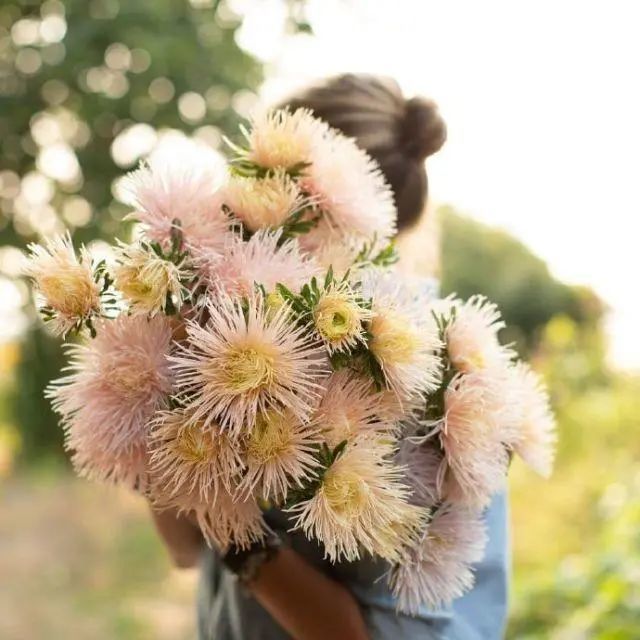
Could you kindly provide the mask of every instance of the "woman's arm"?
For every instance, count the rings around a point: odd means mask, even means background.
[[[367,640],[368,636],[360,609],[354,597],[347,588],[318,571],[301,556],[291,549],[284,547],[271,559],[263,564],[247,586],[254,597],[284,630],[297,640]],[[152,511],[153,519],[157,529],[177,566],[183,568],[196,566],[202,549],[203,540],[198,527],[186,517],[172,510]]]
[[[297,640],[366,640],[368,635],[360,609],[354,597],[347,588],[318,571],[301,556],[294,551],[286,547],[279,550],[276,556],[261,566],[256,577],[249,583],[248,587],[255,598],[290,635]]]
[[[198,564],[204,541],[198,527],[184,514],[179,515],[176,510],[170,509],[159,511],[151,509],[154,524],[164,543],[175,565],[181,568],[189,568],[194,567]]]

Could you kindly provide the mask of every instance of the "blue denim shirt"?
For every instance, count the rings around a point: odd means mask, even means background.
[[[475,568],[476,581],[473,589],[455,602],[452,607],[436,612],[423,607],[415,617],[396,613],[394,599],[387,586],[385,579],[379,579],[387,569],[383,563],[369,559],[333,565],[323,559],[321,550],[315,542],[309,542],[301,533],[290,537],[291,546],[317,568],[349,588],[359,603],[372,640],[392,640],[409,639],[432,640],[497,640],[503,637],[507,611],[507,591],[509,568],[509,545],[507,529],[507,497],[503,494],[495,497],[485,514],[489,540],[484,559]],[[289,637],[261,606],[237,584],[235,578],[222,566],[214,553],[209,551],[204,555],[198,606],[199,636],[200,640],[284,640]],[[278,529],[277,513],[271,523]]]

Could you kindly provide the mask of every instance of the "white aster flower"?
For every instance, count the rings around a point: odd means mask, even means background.
[[[222,258],[212,263],[209,267],[203,265],[203,271],[208,271],[208,279],[212,286],[221,288],[229,294],[246,297],[252,295],[257,285],[261,285],[267,293],[274,293],[279,282],[295,293],[314,276],[318,274],[317,263],[302,253],[296,240],[288,240],[280,242],[282,231],[261,230],[253,235],[247,242],[238,237],[234,237],[227,242]]]
[[[332,448],[344,441],[383,435],[394,435],[398,423],[388,414],[388,396],[383,391],[377,392],[369,380],[348,369],[343,369],[330,375],[320,403],[313,417],[313,423],[320,430],[325,441]]]
[[[291,508],[291,512],[296,514],[294,528],[303,530],[309,539],[315,538],[324,545],[325,553],[333,563],[343,558],[349,561],[358,560],[362,549],[393,562],[398,561],[402,556],[404,547],[409,546],[422,526],[425,514],[424,510],[408,503],[410,489],[401,482],[402,470],[391,463],[389,457],[394,449],[387,443],[374,438],[350,443],[323,475],[321,483],[313,497],[303,501]]]
[[[150,470],[158,487],[163,489],[156,494],[156,502],[164,507],[171,506],[180,507],[182,496],[197,493],[202,502],[214,502],[219,491],[224,490],[229,491],[244,467],[238,444],[231,439],[227,431],[221,429],[215,424],[207,426],[200,421],[192,421],[188,411],[181,409],[160,412],[152,422],[150,440]]]

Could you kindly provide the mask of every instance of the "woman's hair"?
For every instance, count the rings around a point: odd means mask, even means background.
[[[318,117],[324,120],[331,126],[354,138],[359,146],[370,154],[378,163],[393,191],[398,211],[398,230],[412,226],[419,218],[425,206],[428,190],[428,182],[424,161],[429,156],[439,150],[446,140],[446,126],[434,101],[419,97],[405,99],[398,84],[393,79],[361,74],[344,74],[330,79],[296,94],[279,105],[294,110],[301,107],[309,108]]]

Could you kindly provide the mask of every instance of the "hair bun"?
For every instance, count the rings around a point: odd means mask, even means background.
[[[437,106],[433,101],[419,97],[415,97],[406,101],[404,115],[401,125],[401,143],[404,153],[408,156],[420,161],[437,152],[443,145],[447,136],[447,130],[446,125],[440,114]]]

